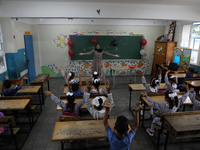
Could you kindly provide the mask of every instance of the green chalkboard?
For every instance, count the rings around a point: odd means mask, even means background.
[[[140,51],[142,47],[141,45],[141,41],[143,37],[142,35],[134,36],[101,36],[99,35],[94,37],[97,39],[98,43],[100,43],[103,50],[112,54],[116,54],[120,55],[120,58],[118,58],[110,56],[103,55],[103,59],[139,59],[141,58]],[[74,50],[74,55],[70,58],[73,60],[93,60],[93,55],[90,55],[80,56],[79,53],[85,53],[90,51],[94,49],[95,47],[96,46],[91,43],[91,40],[94,36],[89,36],[80,35],[76,36],[71,36],[71,38],[70,38],[73,42],[74,43],[71,49]],[[113,40],[117,40],[118,41],[118,45],[116,46],[112,46],[112,42]]]

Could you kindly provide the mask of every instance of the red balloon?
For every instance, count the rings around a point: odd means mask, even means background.
[[[68,52],[69,55],[72,56],[74,55],[74,52],[71,48]]]
[[[94,36],[91,40],[92,45],[93,44],[96,44],[97,42],[97,40]]]
[[[73,41],[71,40],[69,40],[68,43],[69,46],[72,46],[73,45]]]
[[[146,39],[142,39],[141,42],[141,43],[144,47],[147,43]]]

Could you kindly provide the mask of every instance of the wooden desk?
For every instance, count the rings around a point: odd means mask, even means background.
[[[42,85],[37,85],[39,86],[24,86],[16,93],[29,94],[31,95],[38,94],[40,103],[39,106],[40,104],[40,109],[42,112],[42,103],[40,94],[41,86]]]
[[[134,112],[132,111],[131,102],[132,91],[145,91],[146,89],[143,84],[129,84],[129,89],[130,93],[129,100],[129,109],[132,113],[134,116]],[[161,83],[159,87],[159,90],[163,90],[167,88],[166,87],[165,83]]]
[[[50,91],[49,80],[49,74],[41,74],[37,75],[37,77],[29,83],[34,86],[36,85],[40,85],[41,86],[42,100],[43,105],[44,103],[44,96],[43,87],[46,83],[47,81],[48,85],[47,83],[48,87],[48,91]]]
[[[155,96],[149,96],[150,98],[156,102],[162,103],[166,103],[164,93],[163,95]],[[147,101],[146,97],[142,97],[142,99],[144,103],[143,111],[142,126],[143,128],[145,113],[145,109],[146,105],[149,107],[153,107],[152,104]],[[188,96],[186,100],[183,104],[184,105],[193,105],[189,97]],[[178,98],[179,98],[184,95],[182,94],[178,94]]]
[[[56,110],[58,111],[62,111],[62,108],[61,107],[57,105]],[[81,98],[77,98],[76,100],[75,98],[75,103],[79,102],[83,99]],[[86,105],[84,103],[83,106],[82,105],[81,109],[87,109]],[[109,101],[108,98],[106,98],[105,105],[108,105]],[[67,100],[60,100],[63,101],[65,103],[67,103]],[[89,102],[90,100],[90,103],[93,99],[94,98],[90,98]],[[115,105],[115,103],[113,106],[114,109]]]
[[[65,94],[68,92],[69,88],[68,86],[65,86],[63,92]],[[99,89],[101,88],[106,89],[106,85],[101,85],[100,84]],[[85,87],[86,86],[82,86],[81,89],[81,91],[83,91]],[[94,88],[94,86],[91,87]]]
[[[186,74],[184,73],[180,73],[176,75],[177,74],[171,73],[173,74],[170,73],[171,76],[177,76],[177,78],[185,78]],[[193,77],[197,77],[200,76],[200,74],[199,73],[195,73],[194,72]]]
[[[167,134],[166,136],[164,150],[168,149],[167,148],[167,144],[169,135],[169,133],[176,139],[182,139],[189,138],[200,137],[200,117],[200,112],[198,111],[192,111],[192,112],[174,113],[173,114],[173,115],[168,116],[164,116],[163,119],[163,125],[164,129],[167,129]]]
[[[29,105],[31,100],[29,99],[15,99],[11,100],[13,99],[2,100],[1,98],[0,103],[0,111],[17,110],[23,110],[27,109],[28,115],[29,120],[30,128],[32,128],[33,118],[30,107],[30,105]],[[31,119],[32,117],[32,121]]]
[[[53,134],[52,139],[53,142],[57,142],[60,141],[61,143],[61,149],[63,150],[64,148],[64,141],[77,140],[97,139],[101,138],[105,138],[107,137],[105,131],[104,125],[103,124],[103,120],[88,120],[86,121],[76,121],[60,122],[56,122]],[[109,124],[112,130],[113,130],[116,119],[108,119]]]
[[[113,85],[114,87],[116,82],[115,81],[115,76],[117,71],[130,71],[130,77],[131,75],[133,70],[136,70],[134,69],[129,68],[129,66],[111,66],[110,69],[110,73],[112,77],[113,75]],[[136,79],[136,74],[135,77],[134,82]]]

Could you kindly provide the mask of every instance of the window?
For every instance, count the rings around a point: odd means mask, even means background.
[[[194,64],[198,64],[198,60],[200,45],[200,21],[199,23],[195,23],[192,25],[183,25],[182,36],[181,47],[188,47],[192,49],[190,63]]]

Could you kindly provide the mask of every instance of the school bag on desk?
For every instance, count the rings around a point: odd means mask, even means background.
[[[170,63],[168,67],[168,69],[173,71],[177,71],[179,67],[177,64],[178,63]]]

